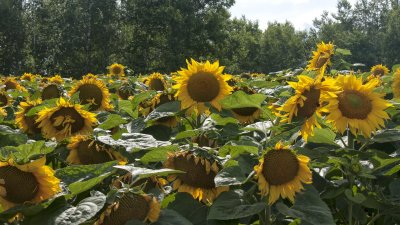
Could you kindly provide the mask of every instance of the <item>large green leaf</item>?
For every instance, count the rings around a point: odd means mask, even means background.
[[[118,104],[120,109],[125,112],[129,114],[131,117],[135,117],[135,114],[133,110],[134,108],[132,102],[128,100],[119,100]]]
[[[21,144],[25,144],[28,140],[28,139],[27,135],[22,133],[18,130],[15,130],[9,127],[4,125],[0,125],[0,140],[1,146],[17,146]]]
[[[80,193],[84,192],[91,189],[92,188],[103,181],[103,180],[113,174],[110,172],[106,172],[108,173],[104,173],[99,176],[86,180],[82,181],[78,181],[71,184],[68,187],[72,195],[76,195]]]
[[[375,135],[372,139],[372,141],[380,143],[392,142],[396,141],[400,141],[400,130],[396,129],[387,129],[389,130],[384,130],[384,131]]]
[[[337,145],[335,142],[336,133],[331,130],[326,128],[317,128],[315,129],[314,130],[314,135],[309,137],[308,140],[308,142],[323,144],[326,144],[338,146]]]
[[[153,223],[153,225],[192,225],[192,223],[184,217],[175,211],[170,209],[165,209],[161,211],[159,219],[158,218],[157,222]]]
[[[173,102],[168,102],[163,104],[159,106],[148,115],[145,121],[153,121],[164,117],[173,116],[178,112],[181,110],[180,102],[178,101],[171,101]]]
[[[326,203],[322,201],[316,189],[311,185],[305,185],[305,190],[302,192],[296,194],[295,202],[291,209],[281,202],[277,202],[276,206],[279,212],[287,216],[294,218],[301,218],[301,225],[322,225],[320,224],[329,225],[335,225],[331,212],[329,208]]]
[[[246,179],[246,177],[244,173],[240,167],[238,166],[232,166],[224,168],[222,170],[218,172],[218,173],[214,179],[215,184],[217,187],[220,186],[239,185],[243,183]]]
[[[121,147],[125,148],[127,152],[133,152],[139,150],[146,149],[163,146],[170,145],[172,144],[168,141],[159,141],[155,139],[152,135],[139,133],[124,133],[119,140],[115,140],[111,137],[113,136],[106,135],[104,136],[100,136],[96,139],[103,143],[108,145]]]
[[[219,101],[223,108],[228,109],[251,107],[261,108],[261,104],[263,103],[266,98],[266,96],[262,94],[255,94],[249,95],[242,91],[237,91],[230,95]]]
[[[29,162],[31,160],[39,158],[55,150],[55,146],[47,146],[45,142],[43,141],[39,141],[28,144],[19,145],[18,147],[14,147],[16,151],[12,153],[12,157],[13,157],[15,161],[21,164]]]
[[[168,209],[171,209],[177,212],[188,220],[194,225],[201,225],[208,224],[207,217],[207,213],[208,209],[207,206],[196,200],[190,195],[187,193],[176,193],[174,201],[168,204]]]
[[[151,162],[157,162],[164,161],[167,157],[167,153],[172,152],[179,150],[179,147],[176,145],[171,145],[169,146],[164,146],[156,148],[154,148],[150,149],[145,155],[144,154],[140,160],[145,164],[147,164]]]
[[[248,199],[245,198],[243,190],[235,190],[233,191],[225,192],[220,195],[216,200],[211,207],[207,219],[225,220],[238,219],[254,215],[265,209],[267,205],[266,203],[262,202],[251,203]]]
[[[141,179],[156,176],[166,176],[170,174],[185,173],[182,171],[176,170],[164,168],[165,169],[156,169],[156,170],[145,168],[140,167],[136,167],[132,164],[127,164],[129,165],[123,165],[113,166],[116,168],[125,170],[131,173],[134,181],[136,179]]]
[[[110,114],[104,122],[98,126],[99,128],[107,130],[118,126],[122,124],[124,124],[128,122],[119,115],[117,114]]]
[[[232,145],[225,145],[218,150],[219,155],[224,157],[228,154],[232,155],[231,156],[231,158],[235,158],[241,154],[246,153],[258,155],[258,148],[253,146],[249,146],[237,145],[236,146]]]

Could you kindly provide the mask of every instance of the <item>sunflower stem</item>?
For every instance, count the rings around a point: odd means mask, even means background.
[[[352,134],[350,130],[347,130],[348,143],[348,147],[352,149],[354,149],[354,140],[355,136]]]

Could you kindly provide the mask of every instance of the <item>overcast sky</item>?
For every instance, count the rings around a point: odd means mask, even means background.
[[[243,14],[248,19],[255,21],[258,20],[260,28],[265,29],[268,22],[278,21],[279,22],[284,22],[287,20],[294,24],[295,28],[299,30],[311,27],[313,19],[320,16],[324,10],[331,12],[336,12],[337,0],[236,0],[235,5],[230,10],[232,17],[236,17],[240,18]],[[355,0],[348,0],[353,4],[357,1]]]

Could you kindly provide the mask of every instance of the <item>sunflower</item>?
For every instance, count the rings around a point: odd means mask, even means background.
[[[286,122],[291,123],[293,119],[303,119],[305,120],[300,132],[305,142],[311,134],[312,137],[314,133],[314,127],[320,127],[317,118],[321,117],[321,113],[326,112],[325,106],[327,101],[332,97],[336,97],[336,92],[340,90],[335,85],[333,78],[324,78],[324,81],[317,80],[301,74],[298,78],[299,82],[287,82],[295,91],[295,95],[289,98],[281,107],[277,108],[277,111],[283,112],[283,118],[282,122]]]
[[[109,74],[112,76],[123,76],[125,75],[124,68],[125,70],[125,66],[122,65],[117,63],[114,63],[106,68],[109,70]]]
[[[182,152],[170,153],[167,159],[164,164],[164,167],[179,170],[186,173],[176,175],[172,175],[168,176],[168,181],[174,181],[173,185],[173,189],[179,192],[186,192],[192,195],[194,199],[198,199],[206,203],[210,203],[221,193],[229,190],[229,186],[224,186],[216,187],[214,180],[215,177],[221,168],[217,161],[211,162],[206,158],[194,155],[186,151]]]
[[[4,107],[10,105],[12,100],[10,96],[4,91],[0,91],[0,107]]]
[[[67,147],[70,151],[66,161],[72,164],[81,164],[85,165],[92,164],[97,164],[115,160],[122,162],[127,162],[127,159],[121,155],[121,154],[110,147],[97,141],[91,136],[78,135],[71,138],[70,143]]]
[[[317,44],[317,51],[313,51],[313,55],[311,60],[309,62],[306,69],[309,70],[316,70],[323,74],[325,70],[328,65],[331,65],[331,58],[334,53],[334,45],[331,43],[325,44],[324,42],[320,42],[322,43]]]
[[[198,144],[199,147],[207,147],[214,148],[218,146],[217,140],[211,138],[205,133],[191,137],[191,141],[194,143]]]
[[[152,73],[150,76],[146,77],[144,82],[149,88],[149,90],[162,91],[163,91],[167,88],[167,84],[165,79],[163,75],[160,73]]]
[[[16,164],[11,158],[8,162],[0,162],[0,180],[2,181],[0,185],[0,203],[5,210],[24,203],[27,202],[34,203],[38,203],[53,197],[57,193],[61,191],[60,184],[60,180],[54,176],[54,171],[49,167],[45,165],[46,159],[44,157],[23,165]]]
[[[296,192],[300,192],[303,188],[302,183],[308,184],[312,183],[312,173],[308,166],[310,159],[306,156],[302,155],[298,155],[291,150],[290,150],[288,146],[284,146],[279,141],[276,146],[265,153],[259,161],[259,164],[254,167],[256,174],[256,179],[258,179],[258,186],[262,196],[268,196],[268,201],[270,205],[277,201],[279,197],[286,198],[293,202]]]
[[[398,68],[395,72],[393,76],[392,91],[395,98],[400,98],[400,68]]]
[[[161,208],[160,204],[155,197],[151,197],[150,195],[142,194],[138,194],[127,192],[115,202],[109,206],[107,208],[100,216],[100,218],[93,225],[125,225],[128,221],[133,220],[148,221],[152,223],[157,221],[159,217]]]
[[[149,113],[161,105],[170,102],[175,101],[175,98],[173,93],[169,93],[163,92],[165,93],[159,93],[153,97],[150,103],[150,110],[148,111]],[[167,116],[160,118],[155,121],[155,124],[158,124],[173,128],[174,127],[176,127],[178,123],[178,117],[173,115],[169,116]]]
[[[24,87],[20,85],[16,79],[17,78],[12,77],[8,77],[4,79],[3,83],[5,87],[4,89],[7,91],[8,90],[14,90],[23,91],[27,91]]]
[[[42,103],[41,99],[39,99],[32,101],[20,102],[18,112],[15,113],[15,120],[17,125],[23,132],[31,134],[36,134],[41,132],[41,130],[35,120],[37,119],[37,115],[27,116],[26,115],[32,108]]]
[[[31,73],[24,73],[20,78],[20,80],[30,81],[34,81],[35,79],[35,75]]]
[[[69,94],[71,96],[77,92],[79,92],[79,99],[82,104],[92,104],[89,106],[89,110],[92,111],[109,110],[113,108],[110,102],[110,94],[108,89],[104,83],[100,80],[92,79],[86,77],[76,83],[70,91]]]
[[[355,136],[359,133],[366,137],[370,137],[375,131],[385,126],[384,119],[389,119],[388,114],[383,110],[392,105],[382,98],[386,94],[374,92],[375,87],[379,84],[379,80],[375,79],[371,80],[365,84],[362,83],[362,78],[357,79],[355,75],[339,75],[336,80],[337,85],[342,89],[336,96],[329,99],[329,104],[327,107],[328,116],[326,118],[328,122],[332,123],[339,132],[343,134],[348,126],[350,130]]]
[[[243,107],[241,108],[235,108],[231,109],[231,113],[232,112],[234,117],[242,124],[245,124],[252,123],[257,119],[260,117],[261,113],[261,109],[260,109],[256,107]]]
[[[389,69],[385,66],[384,67],[381,63],[380,65],[376,65],[371,68],[371,75],[373,75],[377,77],[379,76],[383,76],[389,73]]]
[[[56,98],[60,98],[62,94],[62,87],[59,85],[54,83],[50,83],[43,87],[41,91],[41,98],[42,100],[46,100]]]
[[[52,77],[48,78],[48,82],[57,84],[61,85],[64,84],[64,79],[59,75],[57,74]]]
[[[219,65],[218,60],[212,64],[208,61],[204,63],[199,63],[192,59],[191,63],[187,60],[188,69],[183,68],[177,73],[181,76],[174,77],[177,84],[172,87],[178,90],[177,91],[176,95],[181,102],[182,109],[189,108],[189,112],[195,111],[195,112],[200,114],[206,111],[205,103],[209,102],[214,107],[219,110],[221,110],[221,106],[218,101],[231,93],[232,89],[227,82],[232,76],[222,74],[224,67]]]
[[[82,105],[69,103],[64,98],[60,98],[55,107],[50,108],[46,108],[42,110],[38,113],[39,118],[35,121],[40,124],[39,125],[45,138],[54,138],[58,141],[62,140],[71,136],[82,134],[80,135],[88,134],[92,132],[93,128],[97,123],[96,114],[86,111],[82,109]]]
[[[86,79],[96,79],[99,77],[91,73],[89,73],[85,75],[81,78]]]

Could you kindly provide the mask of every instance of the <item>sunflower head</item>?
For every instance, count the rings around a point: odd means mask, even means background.
[[[364,85],[361,78],[358,78],[354,75],[339,75],[336,80],[336,84],[342,89],[336,96],[331,98],[327,107],[327,111],[329,114],[326,118],[328,122],[332,123],[337,130],[342,134],[348,127],[354,135],[361,133],[363,136],[368,137],[377,130],[384,127],[384,120],[389,118],[388,114],[383,110],[392,105],[383,98],[384,94],[374,92],[375,87],[379,84],[379,79],[373,79]]]
[[[121,155],[118,151],[115,150],[111,147],[101,143],[97,141],[91,136],[78,135],[71,138],[70,143],[67,147],[70,151],[66,161],[72,164],[83,164],[83,165],[104,163],[110,161],[117,160],[123,163],[127,163],[127,159]]]
[[[126,67],[121,64],[115,63],[113,63],[113,64],[107,67],[109,71],[109,74],[112,76],[124,76],[125,74],[124,70],[125,68]]]
[[[10,105],[12,100],[10,96],[6,93],[8,92],[2,91],[0,91],[0,107],[4,107]]]
[[[238,84],[242,82],[241,78],[238,76],[236,76],[228,74],[231,78],[227,81],[228,85],[231,85],[229,86],[234,87]]]
[[[8,77],[4,79],[3,84],[5,87],[3,88],[7,91],[8,90],[10,90],[27,91],[23,86],[19,84],[19,83],[16,79],[15,77]]]
[[[85,77],[76,83],[68,94],[71,96],[79,91],[79,99],[82,104],[90,104],[89,109],[90,111],[109,110],[113,108],[110,102],[110,94],[108,89],[104,83],[101,80],[88,78],[89,77]]]
[[[392,91],[395,98],[400,98],[400,68],[398,68],[395,72],[393,76]]]
[[[371,75],[372,75],[376,76],[374,77],[383,76],[389,73],[389,69],[385,66],[381,64],[377,65],[376,65],[371,68]]]
[[[64,84],[64,79],[59,75],[57,74],[52,77],[48,78],[48,82],[60,85]]]
[[[164,164],[164,167],[183,171],[186,173],[175,175],[170,175],[167,180],[174,181],[173,186],[174,190],[178,190],[178,192],[186,192],[192,195],[194,199],[198,199],[206,203],[210,203],[221,193],[229,190],[229,186],[222,186],[216,187],[214,180],[215,177],[221,168],[220,164],[216,160],[212,160],[209,158],[201,156],[197,156],[192,153],[187,151],[177,152],[170,154]]]
[[[312,181],[312,173],[308,166],[309,158],[302,155],[298,155],[288,147],[279,142],[274,148],[267,150],[260,160],[258,165],[254,167],[256,174],[256,179],[258,179],[258,184],[261,195],[268,196],[269,205],[277,201],[280,197],[287,198],[293,202],[296,192],[300,192],[303,188],[303,184],[310,184]]]
[[[147,221],[152,223],[157,221],[159,217],[161,206],[155,197],[151,197],[150,195],[133,193],[127,192],[129,193],[124,193],[122,197],[120,197],[103,212],[97,222],[95,222],[95,225],[123,225],[132,220]]]
[[[46,100],[56,98],[60,98],[62,94],[63,91],[61,86],[54,83],[50,83],[46,85],[42,88],[41,95],[42,100]]]
[[[54,176],[54,171],[49,167],[45,165],[46,159],[42,158],[23,165],[16,164],[11,158],[8,162],[0,162],[0,180],[2,180],[0,187],[0,203],[4,209],[8,209],[17,205],[23,204],[24,202],[38,203],[42,201],[53,197],[57,193],[61,191],[60,184],[60,180]]]
[[[148,86],[149,90],[162,91],[164,91],[167,87],[167,83],[164,77],[161,73],[152,73],[151,75],[146,78],[144,83]]]
[[[84,79],[98,79],[98,76],[94,75],[96,74],[89,73],[85,75],[81,78]]]
[[[206,111],[205,103],[209,103],[218,110],[221,110],[221,106],[218,101],[231,93],[232,89],[227,82],[231,77],[227,75],[222,74],[224,67],[220,66],[218,61],[211,64],[210,62],[200,63],[192,59],[191,62],[187,61],[188,67],[187,69],[183,68],[178,72],[179,76],[174,77],[177,84],[172,87],[177,89],[176,97],[181,101],[181,107],[185,109],[189,107],[189,113],[193,111],[197,113],[202,113]]]
[[[207,147],[214,148],[218,146],[217,140],[215,139],[210,138],[206,133],[203,133],[192,137],[191,140],[193,143],[197,143],[199,147]]]
[[[312,58],[307,66],[307,70],[315,70],[323,72],[327,66],[331,64],[331,58],[334,53],[334,45],[331,43],[325,44],[324,42],[320,42],[322,43],[317,44],[317,51],[313,51],[313,55]]]
[[[60,98],[55,107],[50,108],[46,108],[42,110],[38,113],[38,118],[36,121],[39,125],[42,130],[42,134],[47,138],[54,138],[58,141],[60,141],[71,136],[82,134],[82,135],[91,133],[94,127],[97,123],[96,115],[95,114],[82,109],[81,105],[71,103],[62,98]]]
[[[20,80],[28,81],[30,82],[35,80],[35,75],[31,73],[24,73],[20,78]]]
[[[15,120],[18,127],[24,132],[30,134],[37,134],[41,132],[41,130],[38,126],[38,123],[36,123],[37,115],[27,116],[26,114],[34,107],[41,104],[42,103],[41,99],[37,99],[32,101],[20,102],[18,112],[15,113]]]

